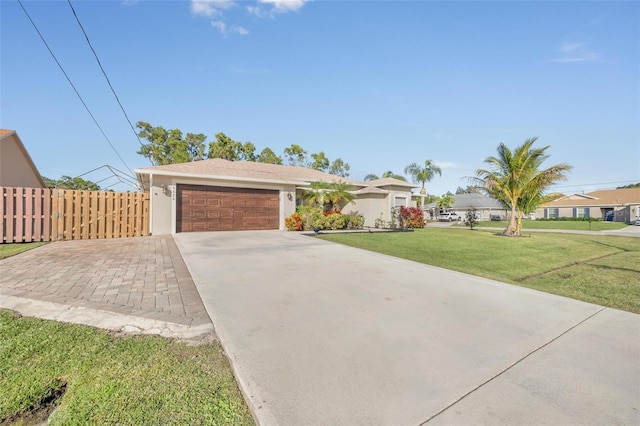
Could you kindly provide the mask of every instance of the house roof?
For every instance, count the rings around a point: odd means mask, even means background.
[[[584,194],[574,194],[562,197],[541,206],[542,207],[561,207],[584,206],[619,206],[631,204],[640,204],[640,188],[624,188],[626,189],[605,190],[595,191]]]
[[[31,158],[23,143],[15,130],[5,129],[0,129],[0,143],[4,144],[9,142],[10,140],[14,140],[18,148],[22,153],[24,158],[42,187],[47,187],[42,177],[35,164]]]
[[[217,158],[213,159],[149,167],[136,170],[136,173],[144,184],[148,183],[149,174],[203,178],[232,179],[236,180],[281,183],[298,184],[305,185],[313,181],[336,182],[346,182],[360,189],[369,187],[378,188],[388,186],[398,186],[412,188],[416,185],[392,178],[379,179],[374,181],[362,182],[347,178],[304,167],[283,165],[244,161],[231,161]]]
[[[385,194],[389,193],[389,191],[373,186],[368,186],[352,192],[355,194]]]
[[[401,180],[393,178],[384,178],[372,180],[365,182],[367,186],[379,187],[390,186],[398,186],[410,188],[417,188],[416,184],[411,183]]]

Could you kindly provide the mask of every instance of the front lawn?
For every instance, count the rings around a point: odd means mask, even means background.
[[[322,239],[382,253],[414,261],[527,287],[631,312],[640,313],[640,265],[637,261],[640,255],[640,242],[639,238],[574,234],[537,233],[518,238],[499,236],[493,231],[471,230],[460,228],[427,228],[408,233],[378,233],[321,235]]]
[[[50,424],[79,425],[89,424],[102,425],[194,425],[255,424],[236,384],[229,364],[219,344],[213,343],[191,346],[179,341],[152,336],[115,337],[105,331],[86,326],[22,317],[10,311],[2,310],[0,316],[0,424],[21,423],[20,413],[33,412],[38,406],[55,405],[53,400],[59,397],[58,409],[50,416]],[[46,416],[32,415],[28,421],[46,421]]]

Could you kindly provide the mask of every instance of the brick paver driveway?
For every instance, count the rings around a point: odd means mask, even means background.
[[[150,236],[133,238],[55,242],[0,261],[0,291],[4,299],[8,296],[129,315],[183,325],[190,327],[211,323],[189,273],[171,236]]]

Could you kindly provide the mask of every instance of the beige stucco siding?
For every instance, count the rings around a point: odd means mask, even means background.
[[[21,148],[19,144],[13,136],[9,136],[6,141],[4,139],[0,145],[0,186],[25,187],[44,187],[41,178],[34,171],[32,165],[27,158],[27,154]]]
[[[382,217],[384,221],[389,221],[389,202],[386,194],[374,194],[367,194],[359,195],[357,199],[352,203],[346,205],[342,210],[343,213],[347,214],[356,212],[365,217],[365,226],[369,226],[373,227],[376,219]]]

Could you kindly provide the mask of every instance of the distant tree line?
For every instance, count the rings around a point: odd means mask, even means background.
[[[207,136],[201,133],[185,133],[178,129],[166,129],[161,126],[153,126],[149,123],[140,121],[135,125],[139,130],[138,135],[147,141],[137,153],[151,160],[154,165],[162,165],[195,161],[215,158],[219,158],[231,161],[249,161],[274,164],[305,167],[344,177],[349,175],[350,165],[340,158],[331,161],[323,151],[310,154],[299,145],[293,144],[284,149],[283,156],[279,156],[271,148],[266,147],[258,153],[255,145],[251,142],[242,142],[234,140],[221,132],[216,134],[214,140],[207,142]]]
[[[640,188],[640,181],[639,183],[629,184],[630,185],[620,186],[615,189],[625,189]]]
[[[96,191],[101,189],[98,184],[80,177],[72,177],[64,175],[59,179],[52,179],[42,176],[43,179],[47,188],[59,188],[75,190],[91,190]]]

